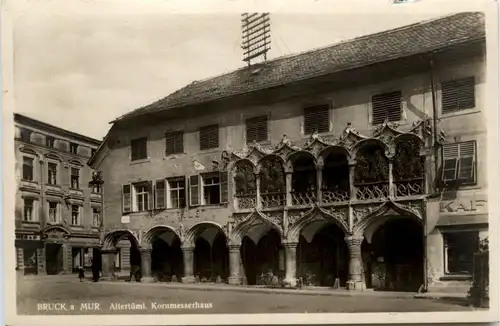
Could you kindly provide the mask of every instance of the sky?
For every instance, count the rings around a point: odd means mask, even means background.
[[[194,81],[222,74],[243,66],[241,43],[241,11],[229,6],[213,6],[208,10],[190,11],[187,0],[181,9],[173,10],[156,1],[123,0],[119,5],[116,1],[68,0],[61,2],[54,0],[11,0],[10,5],[13,38],[13,76],[15,111],[57,126],[101,140],[110,128],[110,121],[128,112],[151,103]],[[394,5],[384,12],[356,10],[356,6],[342,10],[323,10],[312,5],[302,10],[285,10],[293,7],[276,7],[271,13],[271,44],[270,59],[329,45],[346,39],[381,31],[444,15],[454,11],[453,6],[443,7],[438,10],[434,7],[414,7],[427,0],[412,4]],[[387,6],[386,0],[370,0],[380,2]],[[230,5],[238,1],[226,0]]]

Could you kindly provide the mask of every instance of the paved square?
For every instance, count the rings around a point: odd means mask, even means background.
[[[80,282],[67,276],[61,277],[19,277],[17,287],[18,314],[173,314],[194,313],[311,313],[342,312],[410,312],[443,311],[468,311],[472,309],[456,302],[449,302],[438,300],[359,295],[348,296],[326,295],[318,295],[263,293],[194,289],[175,289],[159,283],[148,284],[120,282],[103,282],[95,283],[88,281]],[[61,310],[41,310],[44,304],[48,304],[44,309],[63,309]],[[49,305],[57,303],[61,305]],[[177,306],[171,304],[182,304]]]

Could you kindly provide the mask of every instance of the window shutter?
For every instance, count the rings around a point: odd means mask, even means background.
[[[313,134],[316,130],[318,133],[329,132],[329,105],[323,105],[321,106],[317,106],[304,109],[304,134],[308,135]]]
[[[131,187],[130,183],[126,185],[122,185],[122,211],[123,213],[127,213],[131,212],[132,208]]]
[[[179,132],[175,132],[167,133],[166,136],[166,155],[169,155],[183,153],[184,149],[183,148],[183,133],[184,132],[180,131]]]
[[[475,79],[476,78],[472,77],[465,78],[451,81],[442,82],[441,87],[442,113],[448,113],[475,107]]]
[[[443,147],[443,170],[442,168],[443,178],[442,176],[443,181],[451,181],[456,180],[458,166],[459,148],[458,144],[445,144]]]
[[[154,200],[153,183],[154,185],[153,181],[148,181],[147,184],[147,194],[148,192],[147,201],[147,205],[144,206],[147,207],[148,210],[153,210],[154,206]]]
[[[200,150],[203,150],[213,148],[218,148],[219,146],[219,126],[217,125],[211,125],[201,128],[199,134],[200,138]]]
[[[198,175],[194,175],[189,177],[189,189],[190,201],[189,205],[192,206],[199,206],[200,204],[200,188],[199,177]]]
[[[221,172],[219,173],[220,185],[220,202],[223,203],[227,203],[228,201],[228,173],[226,172]]]
[[[262,116],[260,117],[252,118],[246,120],[246,141],[248,145],[254,142],[260,142],[268,140],[268,125],[267,116]]]
[[[474,172],[476,152],[475,145],[477,144],[473,141],[468,142],[459,143],[459,157],[458,175],[458,179],[466,181],[474,181]]]
[[[155,181],[155,208],[158,209],[164,209],[166,206],[165,190],[165,185],[166,181],[164,179],[160,180]]]
[[[374,95],[372,98],[372,123],[374,125],[383,123],[386,119],[391,122],[393,122],[401,120],[402,107],[401,106],[401,100],[402,96],[401,91],[397,91],[393,92]]]

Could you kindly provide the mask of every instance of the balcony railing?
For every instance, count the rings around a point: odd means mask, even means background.
[[[411,196],[420,195],[425,193],[424,184],[424,180],[422,179],[416,179],[414,180],[407,180],[397,181],[395,182],[395,186],[396,196],[399,197]]]
[[[286,204],[286,195],[283,191],[278,193],[269,193],[261,194],[261,203],[263,208],[265,208],[284,207]]]
[[[348,190],[344,190],[338,189],[340,190],[323,190],[322,193],[322,203],[325,204],[329,204],[348,201],[349,199],[349,192]]]
[[[308,190],[310,191],[298,192],[293,192],[291,193],[292,203],[293,206],[311,206],[317,203],[317,194],[316,190]]]
[[[257,201],[256,194],[240,194],[235,196],[236,197],[237,207],[239,209],[252,209],[256,207],[257,205]]]
[[[378,199],[385,198],[389,196],[389,184],[386,182],[373,182],[375,183],[370,183],[356,184],[356,200],[365,200]]]

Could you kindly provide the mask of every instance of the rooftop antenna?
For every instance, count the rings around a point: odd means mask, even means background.
[[[267,52],[271,49],[270,44],[270,20],[269,13],[245,13],[241,15],[242,17],[242,37],[243,61],[247,63],[249,67],[252,61],[260,58],[264,63],[267,59]]]

